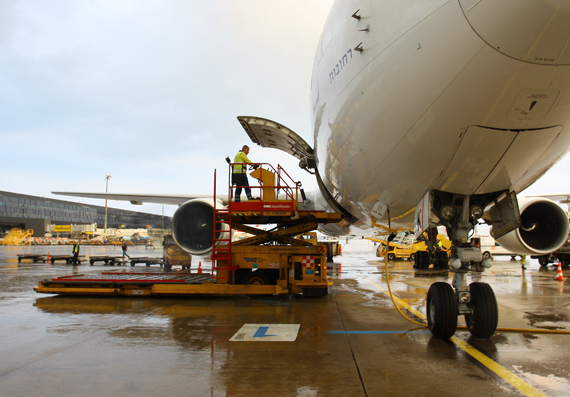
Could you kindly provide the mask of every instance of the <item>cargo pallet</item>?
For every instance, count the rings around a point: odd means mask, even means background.
[[[150,296],[171,295],[299,294],[306,296],[324,296],[328,294],[328,287],[333,281],[327,277],[327,247],[293,237],[316,229],[319,223],[340,222],[341,214],[318,211],[303,211],[298,208],[299,201],[303,196],[300,185],[292,180],[280,166],[276,169],[266,163],[260,163],[250,175],[261,182],[259,187],[251,186],[254,197],[258,195],[255,189],[259,189],[259,200],[234,202],[234,189],[240,187],[229,185],[228,190],[228,208],[215,208],[213,218],[212,273],[106,273],[88,276],[76,275],[41,281],[35,291],[41,293],[56,294]],[[234,230],[248,233],[251,237],[232,242],[231,236]],[[273,230],[267,231],[249,225],[261,225],[277,224]],[[214,202],[216,202],[216,188],[214,188]],[[213,178],[216,187],[216,171]],[[230,174],[234,164],[230,164]]]

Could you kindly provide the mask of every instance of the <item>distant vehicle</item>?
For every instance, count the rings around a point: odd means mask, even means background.
[[[543,267],[547,266],[552,263],[556,263],[559,261],[561,262],[562,266],[566,266],[570,265],[570,236],[565,244],[557,250],[549,254],[542,255],[538,256],[530,256],[534,259],[538,259],[539,264]]]
[[[394,237],[388,250],[388,260],[393,260],[397,259],[404,260],[411,260],[415,261],[417,255],[421,255],[428,250],[427,245],[425,241],[415,240],[414,232],[400,232]],[[451,242],[444,236],[438,233],[437,240],[441,242],[441,248],[438,250],[445,252],[444,260],[440,261],[439,267],[446,270],[448,267],[447,255],[451,247]],[[373,241],[379,242],[376,252],[376,257],[384,257],[386,254],[386,240],[371,238],[369,239]],[[426,269],[429,267],[429,263],[423,261],[421,266],[415,265],[416,268]]]
[[[163,243],[164,247],[163,254],[163,260],[164,268],[168,271],[172,269],[172,267],[177,265],[181,266],[183,270],[190,270],[192,256],[180,247],[175,241],[172,235],[165,235]]]
[[[470,238],[473,246],[480,248],[484,259],[491,259],[495,256],[511,256],[513,259],[517,256],[521,256],[520,254],[511,252],[500,245],[493,237],[489,236],[475,236]]]
[[[341,251],[341,246],[338,240],[326,241],[318,241],[318,237],[316,232],[308,232],[299,235],[295,238],[299,239],[306,240],[310,241],[313,245],[323,245],[327,247],[327,261],[332,261],[334,256],[340,255]]]

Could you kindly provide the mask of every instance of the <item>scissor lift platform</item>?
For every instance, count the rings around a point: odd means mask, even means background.
[[[183,272],[171,273],[146,273],[108,272],[96,275],[74,275],[41,281],[35,289],[37,293],[80,295],[115,295],[140,296],[181,295],[294,294],[301,293],[305,296],[326,296],[332,280],[327,277],[326,255],[327,251],[325,245],[313,245],[294,236],[316,229],[319,223],[339,222],[342,215],[320,211],[304,211],[299,208],[299,199],[304,196],[298,182],[287,183],[283,182],[287,174],[279,165],[277,171],[268,165],[266,170],[257,163],[257,169],[249,175],[260,181],[260,199],[243,202],[235,201],[233,184],[229,186],[228,207],[213,209],[212,274]],[[232,230],[248,233],[249,237],[238,241],[231,241]],[[250,226],[256,224],[277,224],[276,228],[269,231]],[[215,188],[213,202],[217,202]]]
[[[42,280],[34,290],[39,293],[74,295],[115,295],[138,296],[183,295],[204,295],[265,294],[274,294],[283,292],[279,286],[239,285],[216,284],[209,273],[179,273],[175,274],[165,273],[124,273],[104,272],[96,275],[74,275],[58,277],[50,280]]]

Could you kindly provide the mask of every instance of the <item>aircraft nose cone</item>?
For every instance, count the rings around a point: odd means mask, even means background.
[[[458,0],[468,21],[474,30],[486,43],[507,56],[527,62],[540,64],[559,65],[570,64],[570,46],[567,45],[570,39],[570,3],[566,0]]]

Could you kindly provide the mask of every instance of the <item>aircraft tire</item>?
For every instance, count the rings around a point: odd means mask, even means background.
[[[258,270],[254,272],[251,272],[245,276],[243,280],[243,284],[248,285],[270,285],[270,279],[267,275],[263,270]]]
[[[454,335],[457,327],[457,303],[453,289],[450,285],[444,282],[436,282],[429,287],[427,298],[427,307],[426,309],[429,329],[434,336],[441,339],[447,339]]]
[[[490,285],[486,283],[476,282],[470,284],[471,300],[468,306],[473,309],[473,314],[465,314],[466,325],[473,337],[480,338],[490,338],[496,331],[498,323],[498,307],[495,295]]]
[[[549,262],[547,254],[542,256],[541,255],[538,259],[540,266],[543,267],[548,266]]]

